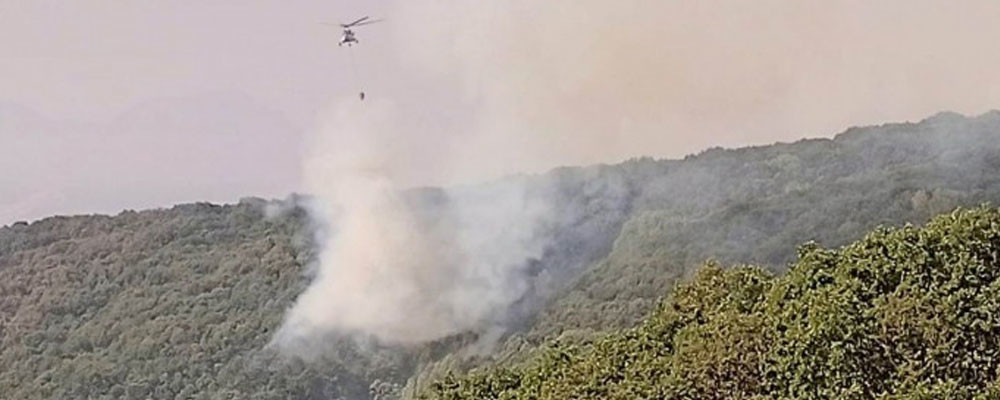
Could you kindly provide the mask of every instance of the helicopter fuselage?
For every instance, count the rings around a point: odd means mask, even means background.
[[[355,43],[358,43],[358,41],[355,37],[354,32],[349,29],[345,29],[342,37],[339,43],[341,46],[345,44],[349,46]]]

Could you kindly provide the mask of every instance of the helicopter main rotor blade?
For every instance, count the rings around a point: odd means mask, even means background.
[[[347,24],[342,24],[345,28],[354,26],[368,19],[370,17],[366,16]]]
[[[372,20],[359,23],[352,25],[352,27],[355,26],[362,26],[372,24],[383,21],[384,20],[381,19],[377,20]]]

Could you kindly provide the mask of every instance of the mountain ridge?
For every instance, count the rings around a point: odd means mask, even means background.
[[[0,372],[0,391],[23,399],[63,397],[123,398],[213,398],[228,395],[246,398],[348,398],[412,396],[451,371],[460,372],[476,366],[515,362],[548,340],[587,341],[609,330],[629,327],[641,320],[670,289],[710,257],[725,265],[753,262],[778,272],[796,255],[796,245],[811,239],[833,247],[855,240],[875,227],[918,223],[955,208],[1000,200],[1000,111],[974,117],[936,116],[919,121],[850,129],[830,138],[734,149],[711,149],[679,159],[638,158],[612,165],[555,168],[548,173],[507,178],[524,180],[530,192],[561,205],[544,232],[550,248],[524,266],[533,289],[513,307],[502,335],[487,331],[457,335],[423,346],[400,347],[334,336],[308,360],[279,356],[268,346],[286,311],[308,282],[314,254],[311,227],[300,197],[278,202],[250,198],[235,204],[194,203],[143,211],[125,211],[114,216],[58,216],[0,227],[0,363],[14,367]],[[405,201],[425,218],[452,200],[453,188],[406,191]],[[268,212],[269,204],[284,212]]]

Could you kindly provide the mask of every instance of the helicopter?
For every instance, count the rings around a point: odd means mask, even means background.
[[[349,47],[360,42],[355,38],[355,34],[351,28],[375,23],[382,20],[370,20],[368,16],[366,16],[345,25],[344,23],[338,24],[343,30],[343,35],[337,46],[349,45]],[[333,24],[325,23],[328,25],[335,25]]]
[[[333,23],[321,23],[325,25],[333,25],[341,27],[343,30],[343,35],[338,44],[338,46],[342,46],[346,44],[349,48],[356,44],[360,43],[355,36],[355,34],[351,28],[370,24],[382,21],[380,20],[371,20],[369,16],[365,16],[350,23],[331,24]],[[364,101],[366,96],[363,90],[359,92],[359,97],[361,101]],[[352,70],[353,68],[356,81],[357,79],[357,71],[353,64],[353,57],[352,59]]]

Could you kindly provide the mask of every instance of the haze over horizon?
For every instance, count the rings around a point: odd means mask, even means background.
[[[517,0],[483,5],[469,2],[339,1],[268,2],[244,4],[222,2],[126,4],[102,0],[69,3],[0,1],[0,96],[0,148],[5,150],[0,178],[0,225],[57,214],[104,212],[163,206],[190,201],[232,201],[245,196],[281,197],[302,188],[302,154],[323,113],[339,102],[356,101],[359,86],[387,117],[378,143],[392,148],[395,181],[402,185],[464,183],[516,172],[535,172],[557,166],[620,161],[634,156],[678,157],[712,146],[730,147],[833,135],[851,126],[917,120],[947,110],[973,115],[1000,107],[1000,54],[981,48],[981,38],[1000,36],[1000,3],[988,1],[948,2],[941,1],[733,2],[722,4],[634,1],[608,5],[588,0],[569,8]],[[339,30],[318,23],[344,21],[363,15],[386,17],[386,22],[357,30],[361,44],[353,50],[358,73],[353,73],[348,50],[336,47]]]

